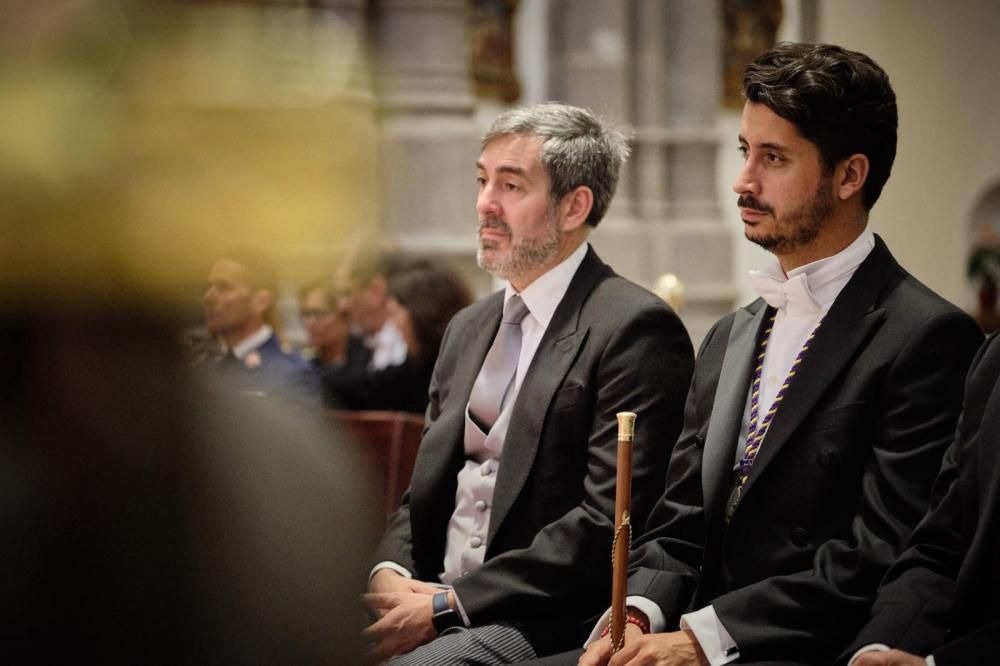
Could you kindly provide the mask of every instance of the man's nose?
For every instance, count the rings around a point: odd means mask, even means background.
[[[490,216],[493,217],[501,217],[502,208],[494,195],[495,191],[489,186],[484,186],[480,191],[477,200],[477,212],[480,217]]]

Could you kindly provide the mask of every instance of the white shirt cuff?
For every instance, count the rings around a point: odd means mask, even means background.
[[[890,646],[879,643],[872,643],[859,648],[851,657],[847,666],[852,666],[859,655],[869,652],[885,652],[891,650]]]
[[[380,570],[385,569],[390,569],[407,578],[413,578],[413,574],[397,563],[389,561],[384,561],[376,564],[370,572],[368,580],[370,581],[375,574]]]
[[[465,610],[460,598],[453,588],[450,588],[454,597],[458,610],[459,614],[462,619],[464,626],[468,627],[472,625]]]
[[[626,605],[641,611],[646,615],[650,623],[650,633],[658,633],[664,631],[666,622],[662,611],[656,603],[647,598],[639,596],[628,596],[626,600]],[[585,648],[599,638],[610,622],[611,608],[605,611],[584,643]]]
[[[707,606],[697,611],[681,615],[680,627],[692,632],[711,666],[722,666],[738,659],[740,655],[738,646],[719,619],[712,606]]]

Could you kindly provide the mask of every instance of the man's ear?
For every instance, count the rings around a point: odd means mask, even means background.
[[[858,153],[850,156],[839,163],[835,169],[834,190],[839,199],[846,201],[856,194],[860,193],[867,179],[870,165],[866,155]]]
[[[581,185],[565,195],[561,203],[564,213],[562,225],[562,231],[573,231],[584,225],[592,209],[594,197],[592,190],[587,186]]]

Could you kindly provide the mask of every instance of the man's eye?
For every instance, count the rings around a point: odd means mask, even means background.
[[[769,153],[765,156],[767,161],[772,164],[776,164],[782,162],[783,160],[781,156],[773,153]]]

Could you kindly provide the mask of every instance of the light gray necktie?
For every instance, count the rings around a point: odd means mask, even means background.
[[[522,337],[521,322],[529,312],[527,307],[519,295],[514,295],[506,303],[503,319],[492,345],[486,356],[470,395],[469,404],[469,411],[484,432],[488,432],[499,416],[505,396],[513,382],[520,354]]]

